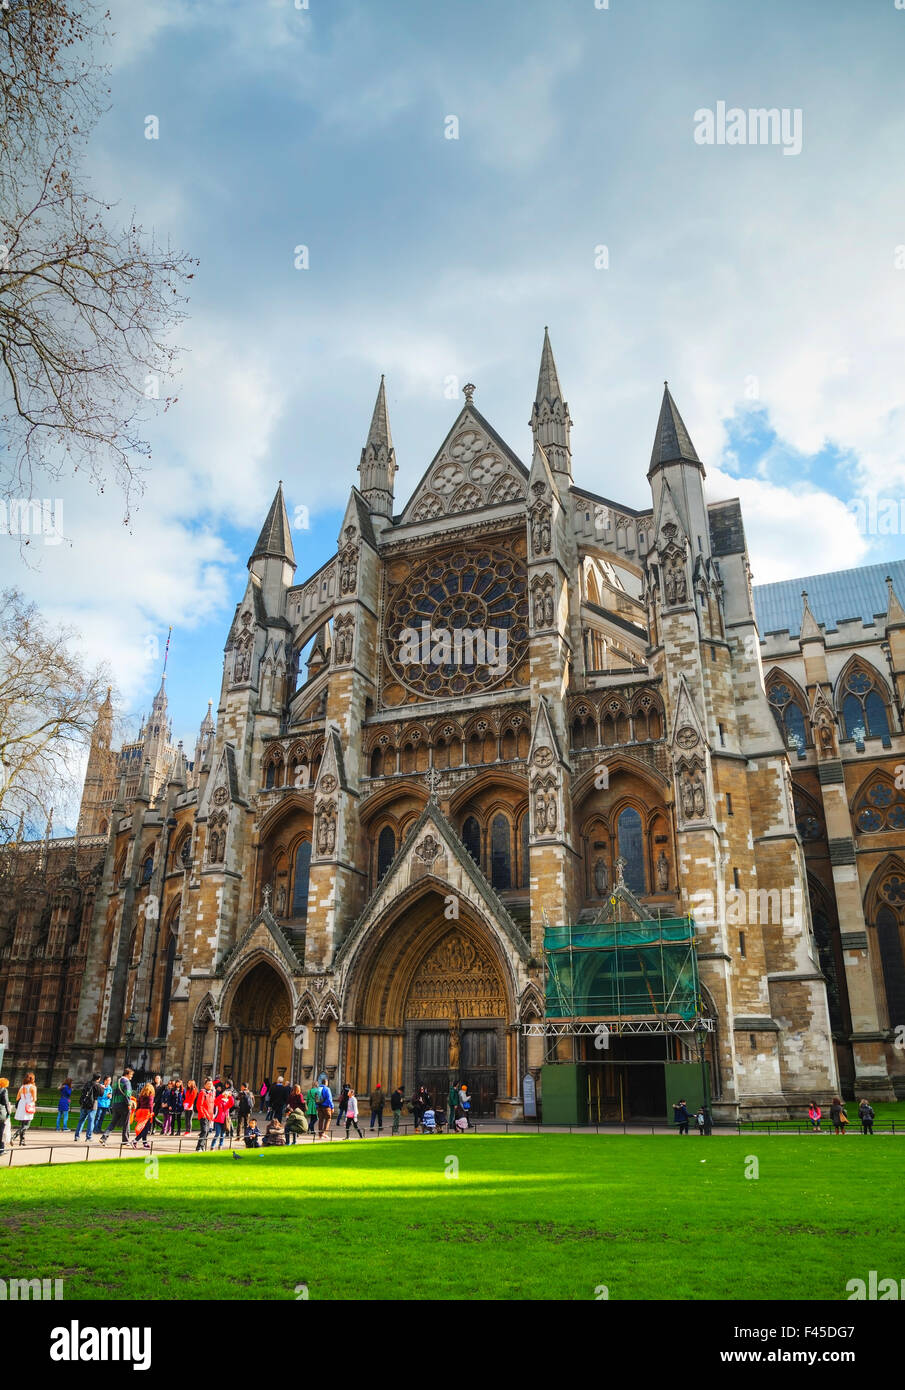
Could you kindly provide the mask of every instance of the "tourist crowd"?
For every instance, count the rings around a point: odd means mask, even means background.
[[[344,1084],[336,1100],[324,1074],[303,1093],[300,1084],[288,1085],[283,1076],[264,1081],[256,1093],[244,1082],[237,1088],[232,1078],[206,1078],[201,1085],[175,1077],[165,1081],[160,1076],[136,1085],[134,1068],[126,1067],[116,1079],[96,1072],[78,1093],[79,1116],[72,1138],[106,1145],[110,1134],[118,1135],[120,1144],[149,1148],[152,1137],[190,1135],[197,1119],[197,1151],[220,1148],[231,1135],[251,1147],[293,1145],[303,1133],[321,1139],[330,1137],[336,1115],[337,1131],[344,1123],[347,1140],[353,1128],[361,1139],[359,1100],[351,1083]],[[418,1086],[409,1098],[400,1084],[389,1097],[393,1134],[399,1134],[403,1112],[410,1111],[417,1134],[469,1130],[470,1096],[465,1082],[450,1087],[447,1097],[434,1099],[425,1086]],[[8,1079],[0,1078],[0,1155],[12,1140],[12,1123],[17,1125],[15,1140],[21,1147],[37,1110],[38,1095],[34,1074],[29,1071],[11,1102]],[[60,1086],[56,1130],[68,1133],[75,1089],[71,1077]],[[379,1082],[370,1094],[370,1130],[382,1134],[386,1095]],[[257,1110],[263,1117],[263,1134],[254,1116]]]

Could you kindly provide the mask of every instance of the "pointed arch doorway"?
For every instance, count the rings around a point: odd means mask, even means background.
[[[362,1094],[379,1082],[385,1087],[404,1083],[409,1095],[414,1087],[425,1085],[435,1103],[445,1107],[450,1085],[463,1081],[468,1085],[475,1114],[494,1115],[497,1100],[511,1095],[517,1069],[510,1028],[514,1007],[506,960],[483,923],[469,919],[449,920],[444,916],[444,898],[431,891],[403,909],[391,924],[376,932],[356,961],[346,1013],[356,1024],[347,1033],[346,1073]]]
[[[293,1055],[291,1025],[291,1000],[288,986],[277,970],[266,961],[259,961],[244,974],[236,986],[228,1006],[227,1025],[220,1061],[222,1075],[231,1076],[238,1083],[245,1081],[258,1089],[264,1079],[272,1079],[281,1074],[289,1080],[292,1070]]]

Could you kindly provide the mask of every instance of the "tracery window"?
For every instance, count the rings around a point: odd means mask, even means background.
[[[527,582],[524,565],[513,546],[512,554],[499,545],[469,553],[460,549],[441,556],[432,556],[400,567],[393,594],[389,597],[385,657],[393,677],[400,686],[430,699],[513,686],[524,679],[528,637]],[[433,638],[427,651],[419,639],[425,627],[434,633],[450,633],[451,652]],[[506,647],[502,649],[500,633],[505,632]],[[417,645],[407,633],[419,637]]]
[[[877,942],[885,989],[890,1026],[896,1026],[905,1016],[905,958],[903,954],[902,935],[900,916],[905,898],[905,884],[901,878],[892,875],[880,888],[880,894],[890,900],[879,909],[876,920]]]
[[[781,681],[776,681],[769,686],[768,699],[779,724],[787,747],[803,753],[808,743],[807,728],[803,711],[790,686]]]
[[[494,888],[507,891],[512,885],[511,858],[511,829],[508,819],[501,813],[494,817],[491,827],[490,847],[491,851],[491,881]]]
[[[311,841],[303,841],[296,851],[293,887],[292,912],[292,917],[303,917],[307,915],[310,874],[311,848]]]
[[[530,816],[527,811],[522,817],[521,824],[521,863],[520,886],[527,889],[530,885]]]
[[[880,691],[878,680],[862,667],[856,667],[845,677],[842,699],[842,715],[847,738],[862,744],[866,737],[878,737],[889,739],[889,725],[885,701]]]
[[[624,882],[630,891],[643,894],[646,890],[644,864],[644,846],[641,816],[634,807],[626,807],[619,815],[617,825],[619,855],[625,860],[624,871]]]
[[[148,855],[144,861],[142,866],[141,879],[141,884],[146,884],[150,882],[152,876],[154,860],[152,855]]]
[[[384,826],[378,838],[377,859],[377,881],[380,882],[391,865],[396,853],[396,840],[394,830],[389,826]]]
[[[462,841],[476,863],[480,864],[481,856],[481,837],[479,824],[475,816],[468,816],[465,821],[462,830]]]
[[[861,833],[876,833],[886,831],[900,831],[905,829],[905,793],[896,788],[894,784],[884,778],[875,781],[856,802],[855,813],[855,824]]]
[[[813,803],[798,790],[795,786],[793,792],[794,810],[796,826],[803,842],[807,842],[821,839],[824,835],[824,824]]]

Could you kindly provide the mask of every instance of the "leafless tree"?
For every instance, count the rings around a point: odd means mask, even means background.
[[[99,490],[111,479],[124,491],[126,520],[138,492],[150,450],[142,431],[153,401],[165,408],[175,399],[164,393],[174,368],[173,330],[184,317],[185,289],[193,261],[148,237],[131,215],[124,223],[112,204],[99,198],[78,168],[85,142],[108,101],[107,70],[95,61],[109,18],[92,0],[0,0],[0,419],[6,439],[0,465],[0,493],[7,498],[33,498],[39,486],[85,468]]]
[[[82,765],[100,705],[110,683],[105,667],[89,670],[75,651],[73,631],[51,627],[17,589],[9,589],[0,594],[0,844],[15,837],[21,818],[27,839],[43,834],[52,807],[65,814],[77,799]]]

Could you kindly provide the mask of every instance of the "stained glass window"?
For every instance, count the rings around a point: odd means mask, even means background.
[[[462,832],[462,841],[476,863],[480,864],[481,853],[480,840],[480,827],[475,817],[470,816],[464,821]]]
[[[793,697],[792,689],[782,681],[772,684],[768,692],[768,700],[780,725],[786,746],[803,753],[808,743],[807,730],[803,710]]]
[[[846,693],[842,705],[843,719],[847,737],[862,744],[866,737],[889,738],[889,725],[885,702],[875,682],[867,672],[856,668],[845,680]]]
[[[511,834],[509,822],[504,815],[498,814],[493,820],[491,828],[491,881],[494,888],[507,891],[511,886]]]
[[[381,831],[378,840],[377,873],[378,882],[382,879],[389,868],[395,856],[396,850],[396,841],[393,829],[389,826],[385,826]]]
[[[302,917],[307,915],[311,851],[311,844],[308,840],[299,845],[296,855],[294,880],[292,913],[293,917]]]
[[[634,808],[628,807],[621,812],[618,819],[618,836],[619,854],[625,860],[624,879],[626,886],[633,892],[642,893],[646,891],[644,864],[644,852],[641,816]]]
[[[888,907],[882,907],[877,916],[877,938],[885,988],[890,1024],[894,1027],[905,1018],[905,964],[900,927],[896,914]]]

